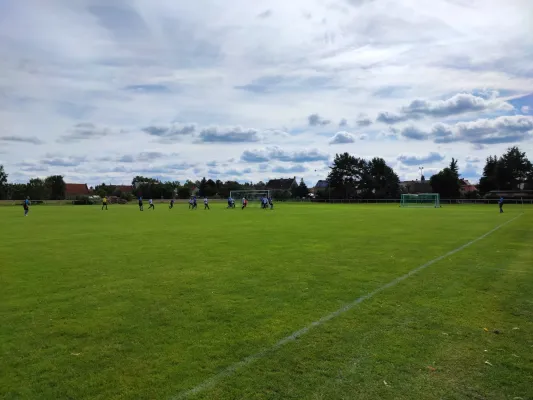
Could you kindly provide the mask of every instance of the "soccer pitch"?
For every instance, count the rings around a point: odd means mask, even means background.
[[[212,203],[210,211],[187,209],[187,205],[177,204],[172,211],[165,204],[156,204],[156,210],[140,212],[136,207],[112,205],[104,212],[97,206],[35,206],[24,219],[22,207],[0,207],[0,316],[0,399],[334,399],[533,399],[533,208],[507,205],[502,215],[495,206],[445,206],[440,209],[402,209],[395,205],[318,205],[276,204],[274,211],[257,208],[226,210],[224,204]]]

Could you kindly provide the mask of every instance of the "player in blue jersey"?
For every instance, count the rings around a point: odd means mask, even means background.
[[[24,216],[27,216],[29,212],[29,208],[30,204],[29,197],[28,197],[24,200],[23,204],[24,212]]]
[[[143,211],[143,200],[141,195],[138,199],[138,203],[140,211]]]
[[[174,206],[174,202],[175,202],[174,198],[172,198],[169,205],[169,209],[172,209]]]
[[[196,196],[193,196],[192,203],[192,209],[197,209],[197,200]]]
[[[273,210],[273,202],[272,197],[268,197],[268,202],[270,206],[270,209]]]
[[[500,213],[503,213],[503,210],[504,198],[502,197],[501,196],[498,202]]]

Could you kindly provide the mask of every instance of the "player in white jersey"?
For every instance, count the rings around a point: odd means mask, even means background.
[[[149,209],[151,209],[155,210],[155,207],[152,199],[150,197],[149,202]]]
[[[209,210],[210,208],[209,209],[208,199],[206,196],[204,199],[204,210]]]

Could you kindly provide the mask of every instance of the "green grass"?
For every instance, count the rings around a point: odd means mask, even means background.
[[[533,209],[507,205],[505,214],[499,214],[496,206],[451,206],[440,209],[405,209],[383,205],[276,205],[276,210],[225,210],[223,204],[212,204],[212,211],[191,211],[181,204],[171,211],[158,203],[156,211],[139,212],[134,206],[111,206],[106,213],[93,206],[66,207],[34,206],[28,218],[22,218],[22,207],[0,207],[0,399],[168,399],[186,392],[245,358],[271,348],[282,339],[415,268],[477,238],[524,211],[522,216],[480,241],[436,263],[328,321],[219,380],[191,399],[533,399]]]

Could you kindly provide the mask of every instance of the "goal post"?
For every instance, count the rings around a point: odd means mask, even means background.
[[[249,202],[258,201],[262,198],[271,196],[271,190],[234,190],[230,192],[230,197],[234,199],[236,202],[245,197]]]
[[[420,208],[440,208],[440,195],[437,193],[424,193],[420,194],[403,194],[402,193],[400,207]]]

